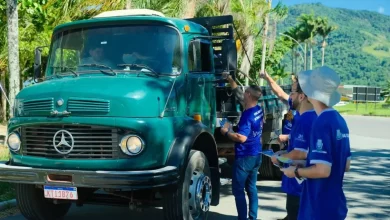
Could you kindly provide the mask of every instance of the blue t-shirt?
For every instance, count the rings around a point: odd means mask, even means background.
[[[310,148],[308,153],[306,166],[310,166],[314,164],[325,164],[331,167],[331,172],[329,178],[313,179],[304,180],[299,215],[299,220],[304,220],[308,219],[315,220],[345,220],[348,210],[346,202],[346,198],[343,191],[343,180],[347,161],[351,156],[349,134],[349,129],[343,117],[335,109],[327,109],[318,116],[313,125],[311,135]]]
[[[262,134],[263,118],[264,116],[262,108],[257,105],[253,107],[245,110],[242,114],[238,125],[238,129],[237,133],[238,133],[247,137],[247,140],[243,143],[235,143],[235,157],[254,156],[259,155],[262,151],[262,146],[260,141]]]
[[[308,152],[309,147],[310,143],[310,137],[313,123],[317,117],[315,110],[311,110],[303,113],[295,123],[289,135],[289,145],[286,152],[290,152],[293,150],[297,150],[301,151]],[[284,175],[282,177],[282,190],[289,195],[300,196],[302,191],[302,185],[297,182],[295,178],[290,178]]]
[[[292,128],[294,123],[298,120],[299,116],[299,112],[295,110],[292,110],[292,99],[290,96],[288,100],[289,109],[287,115],[287,119],[286,119],[283,121],[282,134],[290,134]]]

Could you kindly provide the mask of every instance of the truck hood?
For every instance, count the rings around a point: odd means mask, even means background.
[[[154,78],[150,77],[122,76],[118,75],[117,77],[99,76],[90,77],[82,76],[76,78],[70,77],[50,80],[25,88],[17,95],[16,108],[16,116],[24,117],[33,116],[51,116],[53,111],[58,111],[60,114],[64,112],[70,112],[70,116],[98,116],[121,117],[157,117],[162,111],[172,86],[172,81],[166,77]],[[175,103],[175,93],[173,89],[169,103]]]

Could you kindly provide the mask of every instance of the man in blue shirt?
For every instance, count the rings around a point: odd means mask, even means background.
[[[257,174],[261,164],[261,154],[262,150],[261,141],[264,114],[262,108],[258,105],[258,101],[262,93],[260,87],[253,85],[247,88],[244,93],[243,96],[244,111],[243,111],[238,124],[238,129],[236,133],[231,130],[231,126],[227,122],[221,130],[221,133],[230,139],[235,142],[235,160],[233,166],[232,190],[235,197],[237,211],[239,220],[253,219],[257,219],[258,203],[258,197],[256,184],[257,180]],[[249,200],[249,214],[248,216],[247,206],[244,189],[246,190]],[[234,81],[229,77],[229,82],[237,87]]]
[[[283,134],[279,135],[278,141],[281,143],[287,143],[288,141],[289,134],[295,121],[297,120],[299,116],[299,112],[293,107],[292,103],[292,99],[291,95],[285,92],[272,78],[272,77],[267,74],[267,72],[264,72],[259,74],[261,78],[264,78],[268,83],[268,84],[275,95],[282,101],[289,106],[289,109],[286,115],[286,119],[283,122],[282,133]],[[297,83],[295,79],[293,78],[292,90],[296,89],[296,85]]]
[[[314,110],[312,104],[308,100],[307,96],[303,92],[298,82],[293,85],[292,91],[290,96],[292,99],[292,107],[298,110],[299,114],[299,119],[295,122],[289,135],[289,144],[286,152],[278,155],[274,155],[271,159],[274,164],[279,164],[277,157],[279,156],[293,160],[305,160],[308,152],[310,139],[310,134],[313,122],[317,116]],[[287,177],[288,176],[283,175],[282,180],[282,189],[287,195],[286,203],[287,217],[286,219],[291,220],[296,220],[298,217],[300,198],[302,190],[302,185],[298,183],[296,179],[292,179]]]
[[[342,220],[346,218],[348,210],[344,193],[342,188],[343,184],[344,173],[349,171],[351,154],[349,136],[349,129],[343,117],[335,110],[332,107],[340,101],[340,94],[336,91],[340,83],[340,79],[337,73],[328,67],[323,67],[308,71],[301,72],[298,76],[302,90],[309,98],[318,116],[313,125],[310,140],[310,146],[306,162],[306,168],[301,168],[292,166],[282,169],[286,176],[293,178],[305,178],[301,199],[299,215],[298,219],[303,220],[309,219],[314,220]]]

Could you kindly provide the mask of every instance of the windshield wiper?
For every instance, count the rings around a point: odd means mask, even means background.
[[[72,73],[77,77],[80,75],[75,71],[70,68],[71,67],[61,66],[52,66],[52,68],[62,68]],[[57,72],[55,75],[58,77],[61,77],[57,75]]]
[[[112,68],[108,66],[101,64],[81,64],[83,65],[79,65],[79,67],[94,67],[105,68],[109,69],[112,73],[110,73],[106,71],[99,69],[102,73],[113,76],[116,76],[117,74],[118,73],[114,72]]]
[[[132,67],[143,68],[147,70],[151,73],[152,73],[152,76],[159,77],[159,74],[150,67],[146,65],[140,64],[119,64],[116,66],[121,67],[130,67],[130,68]],[[140,71],[146,74],[147,75],[151,75],[146,73],[148,73],[149,72],[142,71]]]

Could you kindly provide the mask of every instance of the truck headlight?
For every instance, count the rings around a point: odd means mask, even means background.
[[[139,137],[135,135],[127,135],[122,138],[120,143],[120,147],[123,153],[124,153],[131,156],[140,154],[144,148],[144,144],[143,140]]]
[[[13,151],[18,151],[20,149],[21,143],[20,137],[18,133],[14,132],[10,133],[7,140],[7,144],[9,148]]]

